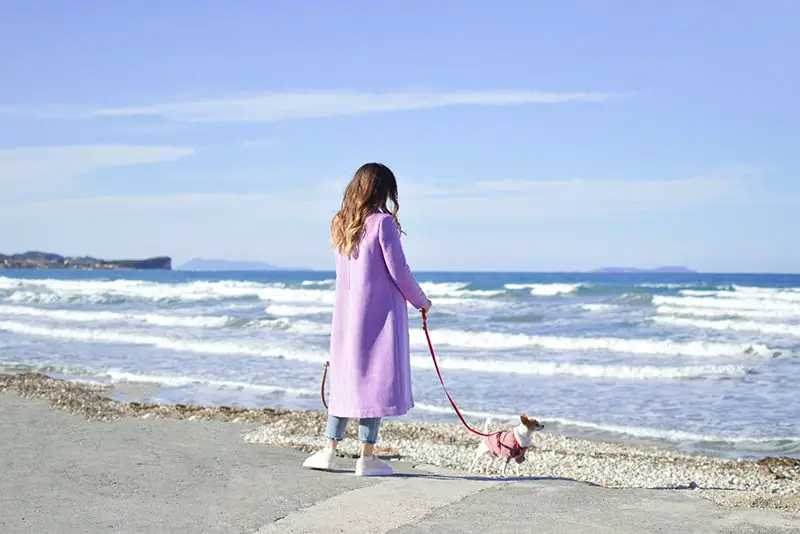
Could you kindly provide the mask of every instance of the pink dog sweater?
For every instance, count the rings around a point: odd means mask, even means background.
[[[513,431],[505,431],[493,436],[490,436],[486,438],[491,453],[495,456],[503,458],[507,461],[514,460],[518,463],[522,463],[525,458],[525,453],[527,448],[521,446],[516,439]]]

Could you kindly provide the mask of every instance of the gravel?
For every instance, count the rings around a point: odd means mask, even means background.
[[[579,439],[549,434],[546,430],[539,432],[520,469],[520,476],[569,479],[614,488],[644,488],[693,491],[723,506],[776,509],[800,515],[800,460],[784,457],[770,457],[759,460],[726,460],[682,453],[671,450]],[[315,411],[292,411],[267,408],[253,409],[225,406],[170,405],[117,401],[109,398],[112,388],[101,385],[58,380],[39,373],[0,374],[0,391],[14,391],[26,398],[46,398],[54,408],[80,414],[93,421],[110,421],[120,417],[167,418],[194,420],[218,420],[236,423],[260,423],[259,427],[245,434],[245,442],[266,443],[312,452],[322,445],[327,414]],[[463,470],[467,470],[479,438],[458,425],[438,423],[402,422],[387,420],[382,424],[377,455],[382,457]],[[356,425],[351,423],[339,453],[348,456],[357,456]],[[499,477],[501,461],[484,457],[476,469],[479,474]],[[516,475],[512,466],[506,474]]]

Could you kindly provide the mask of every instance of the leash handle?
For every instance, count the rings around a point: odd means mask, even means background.
[[[456,404],[447,390],[441,373],[438,364],[427,324],[427,311],[423,309],[421,311],[423,323],[423,328],[426,338],[428,346],[434,365],[437,374],[443,389],[453,409],[465,427],[471,432],[477,435],[484,437],[494,436],[499,434],[499,432],[491,433],[484,433],[474,429],[467,422],[461,413]]]
[[[324,370],[322,379],[320,392],[321,396],[322,403],[327,411],[328,409],[328,405],[326,401],[325,394],[325,386],[329,365],[329,361],[324,362]]]

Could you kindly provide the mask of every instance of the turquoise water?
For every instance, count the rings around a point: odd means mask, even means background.
[[[487,416],[508,420],[523,411],[544,421],[548,430],[569,435],[662,445],[727,457],[800,456],[800,275],[418,273],[418,278],[434,303],[429,323],[449,390],[471,421],[481,423]],[[151,382],[161,386],[153,401],[319,409],[318,385],[328,346],[333,289],[333,272],[265,272],[255,273],[0,271],[0,367],[9,370],[43,370],[75,379],[103,382]],[[456,422],[433,371],[417,312],[410,309],[415,408],[408,418]]]

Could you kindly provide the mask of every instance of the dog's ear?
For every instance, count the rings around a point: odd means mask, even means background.
[[[529,422],[530,421],[528,417],[524,412],[522,415],[521,413],[520,419],[522,423],[527,425]]]

